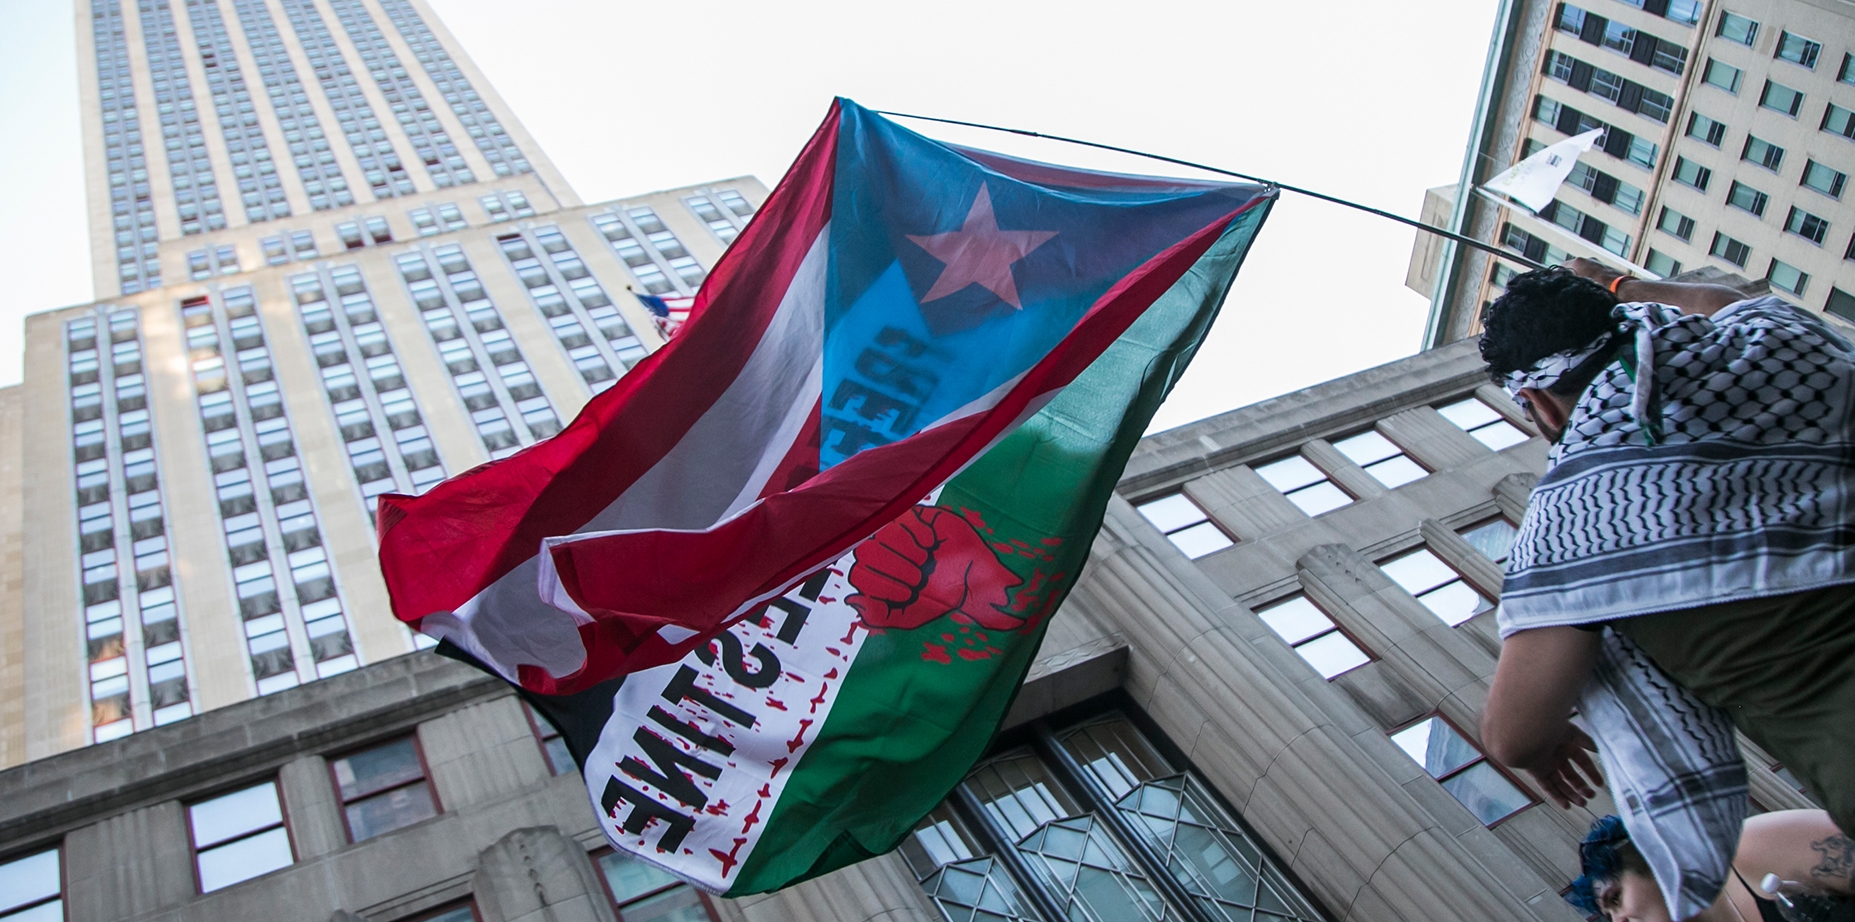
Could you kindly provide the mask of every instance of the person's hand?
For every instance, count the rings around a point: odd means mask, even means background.
[[[1606,287],[1615,279],[1623,274],[1596,261],[1580,257],[1565,263],[1564,267],[1575,275],[1595,282]]]
[[[1562,809],[1572,805],[1583,806],[1595,795],[1597,786],[1602,786],[1604,782],[1596,763],[1589,754],[1598,750],[1595,743],[1583,730],[1567,722],[1567,731],[1538,767],[1528,770],[1542,790]]]

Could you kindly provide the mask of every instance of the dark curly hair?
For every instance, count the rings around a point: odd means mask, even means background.
[[[1630,841],[1627,830],[1619,816],[1609,815],[1596,820],[1580,846],[1581,876],[1574,881],[1564,896],[1567,903],[1590,916],[1597,916],[1603,912],[1600,901],[1603,891],[1618,880],[1625,871],[1632,871],[1645,876],[1653,876],[1647,864]]]
[[[1519,274],[1508,281],[1506,293],[1483,308],[1480,319],[1484,330],[1480,343],[1480,354],[1488,364],[1489,374],[1498,382],[1506,374],[1529,367],[1544,357],[1588,345],[1617,326],[1611,315],[1618,302],[1615,296],[1598,283],[1576,276],[1561,266]]]

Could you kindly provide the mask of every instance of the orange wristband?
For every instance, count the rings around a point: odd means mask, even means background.
[[[1618,291],[1622,282],[1638,279],[1632,275],[1625,274],[1619,276],[1610,283],[1608,287],[1609,292],[1614,296],[1618,296]]]

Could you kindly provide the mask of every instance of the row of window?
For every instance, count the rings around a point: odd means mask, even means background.
[[[553,435],[562,426],[460,245],[453,243],[430,248],[429,255],[419,249],[397,256],[394,262],[485,447],[492,458],[503,458],[535,440]],[[519,416],[525,425],[526,437],[513,426],[510,415]],[[492,379],[484,369],[493,369],[497,375]],[[439,272],[431,271],[434,260]]]
[[[556,225],[547,225],[526,233],[508,233],[497,238],[500,248],[586,385],[596,394],[611,386],[618,376],[645,355],[645,348],[620,315],[617,308]],[[588,330],[597,330],[600,335],[595,339]]]
[[[502,176],[531,172],[530,164],[423,20],[407,0],[380,0],[382,8],[477,146],[496,174]]]
[[[1813,71],[1817,66],[1822,48],[1821,43],[1788,30],[1782,30],[1774,47],[1773,59],[1785,61]],[[1755,46],[1761,27],[1760,22],[1740,14],[1723,10],[1715,31],[1715,36],[1749,47]],[[1855,54],[1845,54],[1837,78],[1839,82],[1855,84]]]
[[[207,85],[227,149],[227,153],[247,220],[253,223],[288,216],[291,212],[221,11],[216,0],[185,0]]]
[[[1549,78],[1566,84],[1572,89],[1605,99],[1623,109],[1665,125],[1673,115],[1674,101],[1671,96],[1649,88],[1604,69],[1595,67],[1561,52],[1553,51],[1547,57],[1546,74]]]
[[[1848,175],[1816,159],[1807,159],[1798,184],[1834,199],[1839,199],[1846,184]],[[1785,149],[1748,133],[1740,149],[1740,159],[1781,175],[1786,154]],[[1722,147],[1728,129],[1725,124],[1697,112],[1691,112],[1685,133],[1688,137],[1716,148]],[[1677,166],[1677,172],[1686,174],[1682,181],[1705,191],[1710,170],[1695,164],[1684,167]],[[1850,131],[1855,131],[1855,113],[1849,113]]]
[[[661,219],[650,206],[628,208],[624,213],[611,212],[592,215],[589,219],[648,293],[664,294],[674,291],[691,293],[707,275],[706,270],[686,251],[678,238],[662,224]]]
[[[1539,217],[1565,229],[1577,237],[1597,245],[1617,255],[1627,257],[1632,242],[1630,236],[1598,219],[1562,202],[1553,201],[1538,213]]]
[[[358,267],[347,265],[291,276],[290,284],[297,311],[309,340],[366,515],[372,521],[378,496],[386,492],[419,493],[445,478],[446,473]],[[384,446],[389,436],[395,451],[389,453]],[[340,310],[334,310],[330,300],[340,301]]]
[[[1792,119],[1802,115],[1806,97],[1805,93],[1767,78],[1760,93],[1758,105],[1762,108],[1780,113]],[[1830,102],[1825,102],[1823,113],[1818,122],[1820,131],[1849,138],[1855,138],[1855,111]],[[1733,95],[1737,95],[1743,82],[1745,71],[1711,58],[1703,73],[1703,82]]]
[[[226,221],[192,90],[168,0],[137,0],[146,51],[147,71],[150,76],[182,233],[188,235],[225,228]]]
[[[138,709],[142,728],[192,716],[178,609],[146,391],[146,381],[136,311],[103,309],[95,314],[66,322],[66,333],[78,517],[81,604],[83,608],[92,740],[100,742],[134,732]],[[98,328],[106,327],[107,361],[102,353]]]
[[[1700,0],[1617,0],[1623,4],[1634,7],[1652,15],[1659,16],[1681,25],[1692,26],[1699,23],[1702,7]]]
[[[1688,55],[1684,46],[1626,26],[1573,5],[1561,3],[1555,21],[1557,30],[1576,35],[1586,43],[1603,47],[1623,55],[1636,62],[1679,76],[1684,72]]]
[[[1542,94],[1535,98],[1532,114],[1533,120],[1546,124],[1567,135],[1576,135],[1595,129],[1606,129],[1599,146],[1607,154],[1646,169],[1653,169],[1659,155],[1659,145],[1610,125]]]
[[[324,210],[355,204],[354,196],[336,160],[313,107],[267,6],[262,0],[232,0],[272,108],[282,130],[285,143],[313,210]]]
[[[322,678],[359,666],[346,613],[309,494],[251,288],[242,287],[181,302],[181,317],[187,340],[189,365],[214,481],[217,505],[256,690],[261,696],[294,687],[306,678]],[[280,586],[281,562],[291,589],[286,596]],[[308,653],[312,665],[298,663],[300,653]]]
[[[126,39],[125,24],[118,0],[94,0],[92,7],[92,35],[96,60],[104,149],[110,198],[111,226],[116,247],[119,289],[125,294],[161,287],[157,234],[149,177],[134,89],[134,72]]]
[[[328,103],[335,113],[339,128],[348,142],[374,197],[378,199],[414,194],[416,187],[376,116],[313,0],[280,0]]]
[[[435,184],[441,187],[472,183],[476,178],[448,134],[361,0],[330,0],[330,4],[369,73]]]

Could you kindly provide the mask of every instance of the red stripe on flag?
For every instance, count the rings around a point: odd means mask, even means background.
[[[901,515],[1017,423],[1036,400],[1067,385],[1124,332],[1214,244],[1234,218],[1260,202],[1258,198],[1191,235],[1126,276],[1098,300],[1063,342],[1029,371],[994,408],[925,431],[901,441],[863,451],[788,492],[770,495],[731,519],[701,532],[645,530],[587,537],[552,545],[550,554],[564,589],[596,622],[579,628],[589,654],[585,667],[557,681],[537,669],[521,669],[522,684],[544,694],[570,694],[615,676],[676,661],[742,616],[751,601],[772,597],[836,558],[884,524]],[[666,623],[699,632],[677,644],[666,643],[655,631]]]
[[[574,533],[615,500],[675,446],[727,388],[759,345],[798,269],[829,221],[840,114],[835,101],[825,120],[749,226],[715,266],[697,298],[697,308],[678,336],[592,399],[563,431],[506,459],[485,464],[442,483],[421,497],[391,494],[380,497],[380,560],[395,617],[413,624],[430,613],[454,610],[536,553],[543,538]]]

